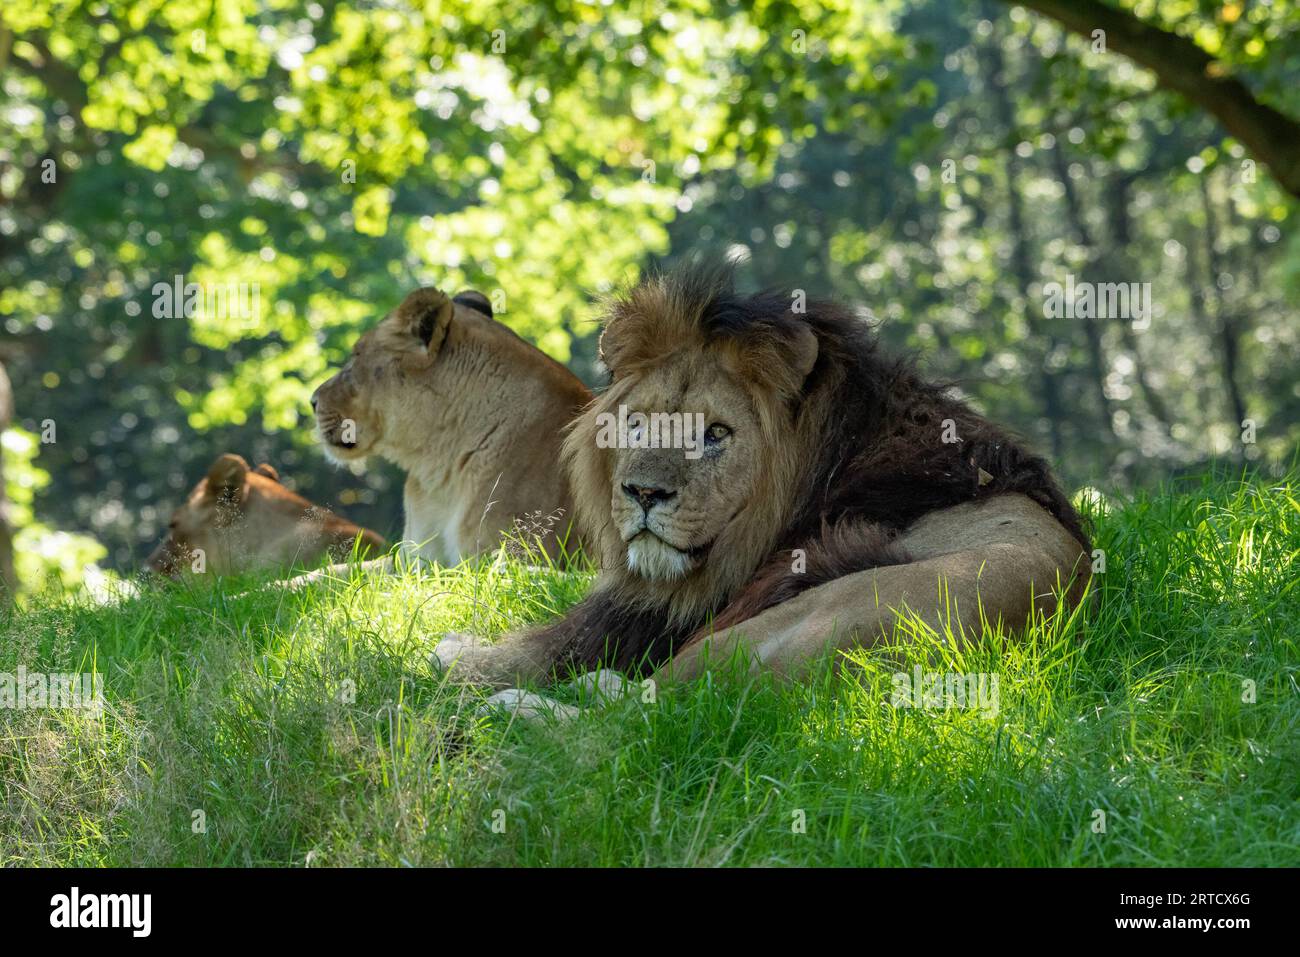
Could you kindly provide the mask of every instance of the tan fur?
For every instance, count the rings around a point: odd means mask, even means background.
[[[723,661],[739,650],[755,668],[767,668],[787,677],[799,677],[813,660],[829,650],[871,646],[892,635],[895,624],[908,614],[918,617],[939,634],[978,636],[986,623],[1018,630],[1031,616],[1049,614],[1056,608],[1058,589],[1063,589],[1068,606],[1078,603],[1090,574],[1077,542],[1051,515],[1023,495],[1005,495],[936,512],[922,518],[899,541],[915,558],[914,562],[851,574],[805,592],[734,627],[694,642],[678,653],[656,677],[684,679],[699,675],[708,661]]]
[[[566,423],[590,400],[590,393],[575,376],[494,319],[431,288],[414,291],[392,314],[360,338],[348,363],[315,393],[318,435],[328,455],[345,463],[377,455],[405,469],[403,546],[407,553],[449,565],[498,546],[504,534],[521,534],[558,557],[574,513],[567,484],[558,466],[560,436]],[[347,422],[355,424],[355,448],[344,447]],[[572,552],[577,541],[570,537],[566,548]]]
[[[214,461],[207,476],[196,485],[185,503],[173,514],[167,534],[145,562],[146,570],[170,576],[194,572],[197,560],[204,572],[221,575],[274,568],[311,567],[331,558],[342,559],[351,553],[359,535],[362,554],[383,552],[386,544],[380,536],[302,498],[281,485],[274,469],[265,463],[252,470],[239,455],[225,454]]]

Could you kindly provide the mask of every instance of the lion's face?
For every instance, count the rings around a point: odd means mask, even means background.
[[[234,574],[261,568],[316,563],[331,546],[346,549],[357,534],[361,535],[363,548],[377,551],[384,546],[380,537],[317,507],[284,488],[275,469],[264,463],[252,469],[241,456],[227,453],[219,457],[171,518],[166,535],[146,560],[144,570],[174,578],[189,573]]]
[[[274,496],[266,491],[270,487],[278,488],[278,473],[265,463],[252,470],[241,456],[226,453],[214,462],[208,476],[198,483],[184,503],[173,513],[165,537],[146,560],[146,570],[171,577],[190,572],[234,573],[257,565],[260,556],[249,553],[247,527],[251,517],[256,516],[259,532],[291,533],[298,515],[274,509]]]
[[[383,394],[395,385],[395,376],[388,374],[402,354],[402,343],[389,336],[379,336],[377,329],[360,336],[343,368],[317,389],[311,401],[316,419],[317,437],[328,456],[340,462],[364,459],[383,438],[383,409],[392,398]],[[412,335],[409,344],[413,352],[419,343]]]
[[[668,279],[649,279],[612,303],[599,346],[612,378],[609,388],[573,423],[564,444],[564,458],[580,526],[594,539],[607,586],[643,602],[663,603],[686,618],[707,612],[744,584],[775,546],[804,489],[799,480],[818,452],[817,412],[805,402],[803,386],[819,356],[816,336],[807,324],[796,319],[750,329],[716,287],[685,291]],[[628,423],[626,442],[613,443],[612,419]]]
[[[473,363],[492,353],[487,362],[508,369],[522,341],[493,319],[491,305],[481,293],[465,290],[453,299],[431,286],[411,292],[396,310],[359,338],[346,364],[312,395],[317,437],[328,457],[340,462],[354,462],[377,454],[409,470],[429,464],[431,432],[438,426],[471,429],[476,423],[465,420],[463,408],[468,397],[463,385]],[[467,343],[482,346],[478,354],[466,357]],[[510,344],[495,350],[504,337]]]
[[[670,581],[685,577],[708,560],[708,554],[752,495],[765,455],[757,418],[746,392],[709,356],[696,356],[679,365],[651,370],[639,376],[617,398],[627,411],[627,448],[612,448],[611,517],[625,548],[625,563],[629,571],[650,581]]]
[[[173,513],[164,537],[146,559],[144,565],[144,570],[174,578],[184,572],[198,569],[197,559],[200,554],[225,552],[212,547],[216,522],[215,504],[208,501],[201,489],[195,489],[188,500]]]
[[[426,288],[414,291],[375,328],[360,336],[343,368],[318,388],[312,398],[319,440],[328,456],[340,462],[360,460],[383,449],[392,437],[386,435],[387,415],[403,411],[410,412],[410,403],[417,391],[428,391],[415,384],[426,380],[457,307],[449,297],[435,289]]]

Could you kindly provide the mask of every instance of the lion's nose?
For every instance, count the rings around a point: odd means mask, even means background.
[[[676,492],[658,488],[634,485],[626,482],[623,486],[624,493],[639,502],[643,510],[647,512],[657,504],[667,501],[676,496]]]

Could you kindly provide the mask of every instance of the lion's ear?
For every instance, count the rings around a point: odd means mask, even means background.
[[[609,330],[607,325],[601,332],[597,342],[597,359],[609,372],[612,379],[614,372],[611,363],[611,341],[608,336]]]
[[[805,323],[801,322],[782,329],[778,334],[747,341],[742,339],[736,343],[741,376],[750,381],[763,383],[785,399],[795,399],[802,393],[805,382],[815,365],[819,354],[819,342],[813,329]]]
[[[430,355],[435,355],[441,347],[454,313],[454,305],[450,298],[438,290],[430,287],[417,290],[409,294],[398,308],[398,315],[412,332],[426,347]]]
[[[211,497],[235,497],[242,492],[249,469],[247,461],[237,454],[226,453],[218,457],[212,465],[207,476],[207,491]]]
[[[484,294],[476,290],[464,290],[452,298],[454,303],[466,306],[477,311],[491,319],[495,316],[490,302]]]
[[[798,378],[798,382],[800,389],[814,367],[819,353],[819,344],[816,334],[808,324],[800,323],[796,328],[795,334],[789,344],[791,369]]]
[[[616,316],[608,321],[602,331],[598,341],[597,356],[600,361],[608,370],[612,380],[622,365],[636,354],[637,345],[630,322]]]
[[[276,469],[267,463],[260,463],[253,471],[275,482],[280,482],[280,478]]]

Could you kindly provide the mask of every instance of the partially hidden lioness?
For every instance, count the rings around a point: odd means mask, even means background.
[[[320,441],[329,457],[344,463],[377,455],[405,469],[403,550],[408,554],[450,565],[498,546],[504,535],[518,535],[558,558],[576,549],[578,536],[569,537],[573,511],[568,486],[559,463],[562,430],[592,398],[578,377],[494,319],[488,299],[478,292],[464,292],[452,298],[432,287],[414,291],[376,327],[361,336],[344,368],[318,388],[312,399]]]
[[[251,470],[243,457],[229,453],[219,456],[170,521],[167,534],[145,562],[145,570],[173,577],[189,572],[225,575],[274,568],[313,567],[327,560],[342,560],[350,555],[359,541],[360,554],[379,555],[387,547],[382,537],[304,499],[283,486],[275,469],[264,463]]]
[[[711,657],[739,650],[756,666],[795,676],[826,649],[875,644],[906,611],[955,634],[979,634],[987,621],[1021,629],[1033,613],[1079,601],[1087,575],[1088,538],[1045,462],[904,362],[880,355],[870,326],[835,303],[812,302],[798,315],[782,293],[738,296],[727,264],[696,261],[669,275],[649,278],[612,306],[600,344],[612,383],[572,427],[563,450],[583,528],[591,528],[602,571],[590,594],[559,619],[485,645],[468,636],[446,635],[434,650],[435,664],[471,680],[499,687],[603,667],[689,678]],[[618,412],[639,417],[626,442],[612,443],[604,432]],[[694,434],[664,443],[664,425],[693,423]]]

